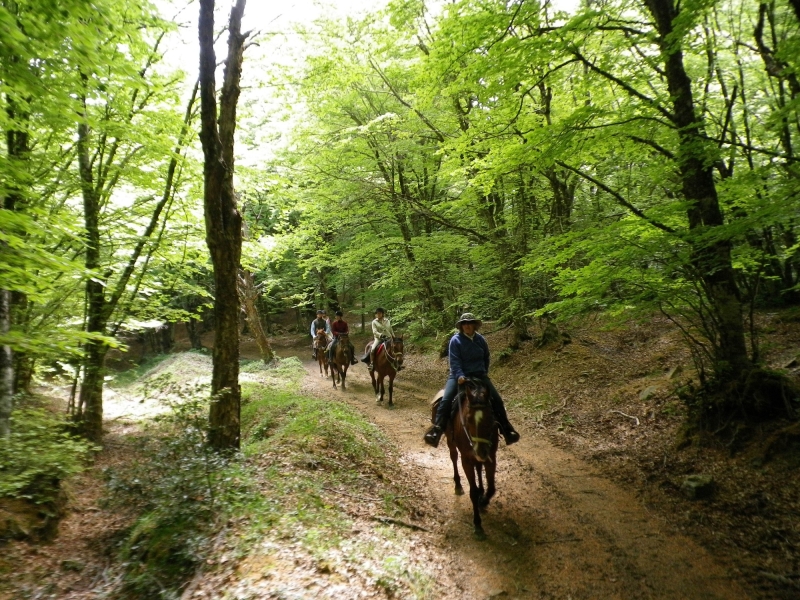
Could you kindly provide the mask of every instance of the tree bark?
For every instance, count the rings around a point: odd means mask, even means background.
[[[233,181],[234,159],[234,136],[244,44],[247,35],[241,33],[241,22],[246,0],[238,0],[230,13],[228,49],[218,116],[215,81],[216,57],[214,49],[214,0],[201,0],[199,23],[200,61],[201,129],[200,137],[204,154],[204,200],[206,236],[214,271],[215,297],[214,305],[215,339],[213,352],[212,401],[209,417],[209,445],[218,450],[238,449],[240,444],[240,415],[241,393],[239,383],[239,305],[237,276],[239,271],[242,241],[242,218],[237,208]]]
[[[10,419],[13,408],[13,386],[14,374],[12,366],[12,353],[9,345],[0,345],[0,438],[10,435]],[[10,329],[10,293],[6,290],[0,290],[0,336],[6,336]]]
[[[268,363],[274,358],[274,354],[261,322],[260,314],[257,307],[258,292],[254,284],[253,276],[249,271],[240,270],[239,289],[241,302],[245,309],[246,318],[251,332],[259,348],[262,359],[264,363]]]
[[[13,98],[9,94],[6,98],[6,112],[10,127],[6,132],[6,159],[14,170],[14,175],[7,183],[8,192],[3,199],[2,208],[9,211],[18,211],[24,198],[24,190],[28,183],[28,161],[30,149],[30,142],[27,126],[29,115],[27,111],[20,110]],[[15,357],[10,345],[0,345],[0,437],[4,437],[10,433],[10,418],[13,407],[13,399],[15,391]],[[0,336],[7,336],[11,329],[13,317],[13,307],[16,302],[18,307],[27,305],[27,299],[24,294],[0,288]],[[17,65],[20,61],[18,56],[11,56],[8,61]],[[25,311],[17,310],[18,314]]]
[[[727,240],[708,240],[707,229],[723,226],[724,222],[713,177],[713,162],[710,158],[714,150],[703,134],[702,119],[695,110],[691,82],[684,65],[680,38],[675,39],[673,23],[680,13],[672,0],[644,0],[655,20],[665,67],[665,72],[673,106],[673,120],[679,134],[679,168],[683,194],[689,203],[688,216],[690,230],[695,234],[693,244],[693,266],[702,282],[709,304],[714,325],[711,340],[714,345],[715,372],[726,378],[738,376],[751,370],[753,366],[747,352],[742,306],[731,258],[731,243]]]
[[[104,283],[99,280],[100,256],[100,230],[99,226],[100,200],[93,179],[92,166],[89,150],[89,126],[85,120],[78,125],[78,148],[79,170],[84,208],[84,236],[85,252],[84,265],[87,272],[91,274],[85,285],[85,296],[87,321],[86,332],[90,334],[103,335],[106,331],[106,304],[104,292]],[[107,349],[106,344],[100,340],[90,338],[85,345],[84,376],[79,397],[77,415],[83,434],[92,441],[101,442],[103,409],[102,402],[103,364]]]

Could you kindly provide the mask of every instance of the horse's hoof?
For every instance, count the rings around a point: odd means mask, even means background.
[[[483,529],[479,527],[475,529],[474,533],[474,537],[479,541],[484,541],[488,538],[487,537]]]
[[[464,491],[462,486],[458,485],[455,489],[455,495],[460,496],[464,495]]]

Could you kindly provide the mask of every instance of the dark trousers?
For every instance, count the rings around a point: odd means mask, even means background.
[[[505,407],[501,397],[491,381],[486,375],[467,375],[471,378],[480,380],[486,387],[489,393],[492,410],[496,420],[505,431],[508,424],[508,419]],[[458,387],[457,379],[452,377],[447,380],[443,397],[438,405],[435,422],[441,426],[444,427],[451,414],[452,403],[458,392]]]
[[[332,363],[335,355],[336,347],[341,341],[339,337],[334,337],[334,339],[330,346],[329,350],[327,355],[329,363]],[[348,338],[348,346],[350,350],[352,358],[355,356],[355,350],[353,344],[349,342]]]

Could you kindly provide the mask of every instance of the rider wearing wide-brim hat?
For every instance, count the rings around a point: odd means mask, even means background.
[[[369,370],[372,371],[374,367],[375,357],[375,353],[380,344],[385,340],[390,340],[394,338],[394,334],[389,319],[385,318],[386,310],[381,307],[377,307],[374,312],[375,318],[371,324],[373,336],[373,340],[371,343],[369,353],[364,356],[361,360],[368,364]]]
[[[488,376],[490,361],[490,351],[485,338],[476,331],[483,322],[471,313],[464,313],[455,324],[459,331],[451,338],[448,350],[449,356],[450,374],[446,384],[444,394],[438,406],[434,424],[424,436],[424,441],[430,445],[437,447],[451,412],[452,402],[458,391],[458,385],[462,385],[467,378],[478,379],[485,385],[490,396],[493,413],[507,444],[512,444],[519,440],[519,434],[509,422],[503,401]]]

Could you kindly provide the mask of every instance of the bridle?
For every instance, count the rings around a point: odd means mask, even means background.
[[[394,347],[395,342],[394,339],[387,339],[386,341],[382,342],[388,363],[397,373],[399,369],[400,360],[402,360],[403,355],[403,351],[396,352],[392,354]]]
[[[458,403],[458,410],[463,430],[472,449],[475,450],[475,444],[479,444],[484,443],[491,446],[491,440],[478,437],[471,437],[465,418],[461,400],[466,396],[466,390],[460,392],[455,396]],[[468,379],[466,380],[475,388],[475,383]],[[490,403],[486,408],[487,410],[491,410]],[[467,382],[462,387],[466,388]],[[471,408],[476,408],[471,403]]]

